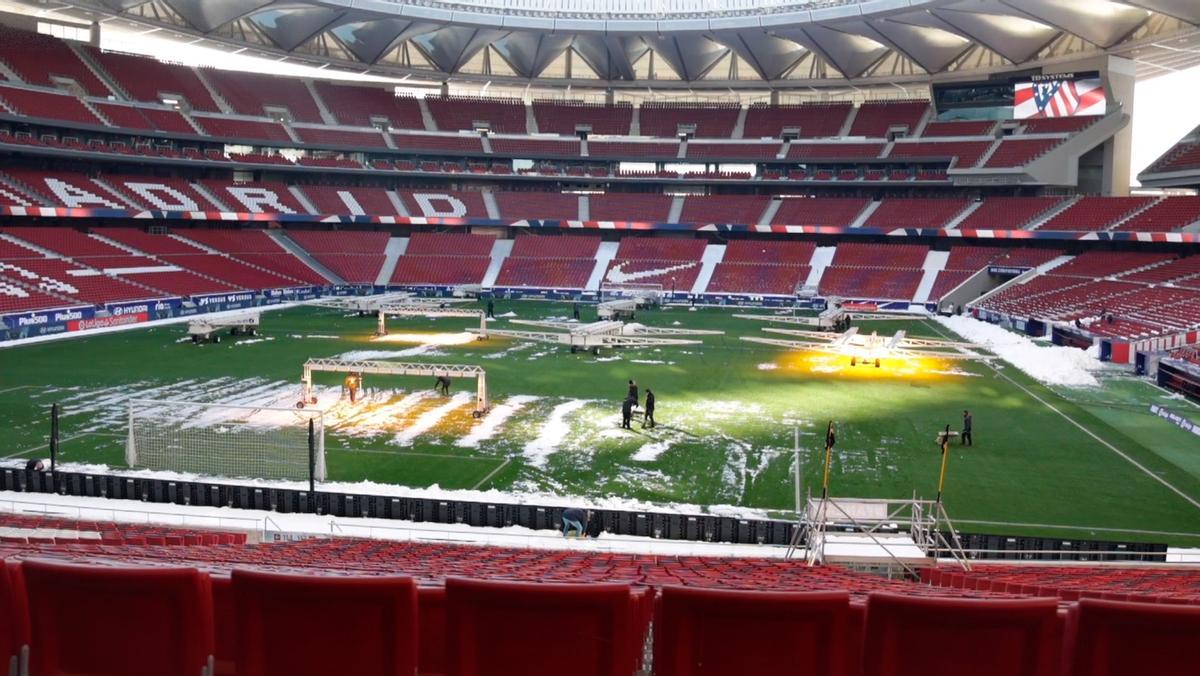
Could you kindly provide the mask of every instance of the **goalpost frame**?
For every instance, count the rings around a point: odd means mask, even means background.
[[[261,406],[215,402],[144,399],[135,398],[127,400],[127,435],[125,451],[126,464],[131,468],[141,467],[171,471],[184,471],[173,467],[150,467],[144,461],[137,431],[138,407],[169,408],[173,421],[177,423],[175,434],[186,434],[189,430],[198,434],[208,428],[246,426],[245,433],[264,432],[279,428],[225,419],[215,420],[208,424],[189,423],[186,411],[201,409],[221,409],[246,412],[252,415],[266,413],[287,414],[282,417],[299,416],[294,422],[283,427],[291,427],[298,437],[294,448],[288,443],[288,450],[295,452],[297,464],[304,468],[304,478],[310,482],[327,480],[324,412],[318,409],[300,410],[294,408]],[[230,462],[245,461],[247,456],[237,457],[236,443],[225,446],[231,450]],[[279,476],[250,476],[254,478],[279,479],[293,479],[297,476]]]

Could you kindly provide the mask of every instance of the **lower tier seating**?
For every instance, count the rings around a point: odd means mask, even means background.
[[[485,256],[449,255],[407,255],[400,256],[389,283],[397,285],[435,285],[439,286],[473,284],[481,284],[491,259]]]
[[[595,259],[575,258],[541,258],[507,257],[496,281],[496,286],[526,287],[560,289],[584,289],[596,264]]]
[[[819,284],[820,293],[849,298],[911,300],[915,293],[923,275],[923,271],[919,269],[870,267],[848,267],[833,265],[825,269]]]
[[[731,262],[723,261],[716,266],[707,288],[709,293],[729,293],[794,295],[798,287],[804,284],[811,269],[808,265],[783,265]]]

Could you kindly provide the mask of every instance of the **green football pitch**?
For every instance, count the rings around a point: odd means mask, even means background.
[[[465,342],[458,340],[471,319],[393,319],[391,342],[373,341],[375,321],[325,309],[304,308],[265,313],[260,337],[192,345],[182,324],[0,349],[0,424],[7,458],[45,457],[50,404],[61,404],[61,462],[124,466],[128,398],[145,398],[292,407],[298,398],[302,362],[313,356],[482,365],[486,370],[492,410],[480,420],[472,417],[474,383],[455,381],[449,398],[434,393],[432,378],[366,376],[366,401],[339,400],[341,374],[315,374],[327,427],[325,442],[330,481],[501,491],[755,508],[782,515],[794,508],[794,433],[799,428],[803,490],[819,492],[825,424],[835,419],[839,436],[831,473],[831,493],[838,496],[903,498],[936,494],[940,458],[934,435],[948,423],[957,430],[964,407],[974,413],[975,445],[952,446],[944,502],[962,530],[1199,544],[1200,508],[1200,446],[1193,436],[1150,414],[1148,405],[1159,402],[1198,419],[1197,409],[1127,375],[1106,375],[1098,389],[1046,388],[1003,362],[930,364],[921,369],[856,367],[738,340],[739,335],[761,334],[762,324],[731,318],[732,310],[671,308],[641,313],[637,321],[655,325],[724,330],[725,336],[703,336],[703,344],[592,354],[498,338]],[[619,407],[630,378],[657,393],[657,428],[619,430]],[[531,320],[569,315],[570,306],[537,301],[501,302],[495,310]],[[938,337],[945,330],[931,322],[875,322],[863,329]]]

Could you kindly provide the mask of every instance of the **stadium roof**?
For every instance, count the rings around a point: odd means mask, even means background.
[[[431,81],[556,85],[669,89],[784,89],[929,81],[930,77],[961,79],[1061,62],[1107,53],[1135,59],[1143,78],[1200,64],[1200,3],[1195,0],[668,0],[424,0],[415,3],[386,0],[61,0],[54,13],[77,20],[108,22],[137,30],[157,29],[154,35],[304,63]],[[36,0],[15,0],[45,11],[46,5]]]

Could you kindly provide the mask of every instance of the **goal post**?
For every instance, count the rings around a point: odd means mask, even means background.
[[[172,471],[224,477],[324,481],[326,477],[323,411],[312,408],[281,408],[205,402],[140,399],[128,401],[128,430],[125,453],[127,465],[131,468]],[[310,473],[309,421],[312,421],[314,442],[312,469]]]
[[[599,291],[599,302],[627,299],[635,300],[639,307],[655,306],[660,304],[664,296],[664,288],[662,284],[656,283],[626,283],[602,282]]]

